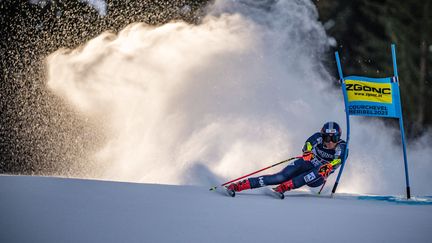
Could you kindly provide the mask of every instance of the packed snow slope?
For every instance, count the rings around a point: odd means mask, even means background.
[[[288,192],[285,200],[276,199],[265,194],[261,191],[239,193],[234,199],[219,192],[210,192],[207,187],[127,183],[46,177],[0,176],[0,242],[177,242],[356,242],[430,242],[432,235],[430,224],[432,217],[432,205],[408,205],[377,201],[367,201],[343,198],[326,198],[291,196]]]

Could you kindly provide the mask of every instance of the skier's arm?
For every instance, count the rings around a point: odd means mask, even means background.
[[[320,137],[320,133],[315,133],[306,140],[304,145],[302,149],[303,152],[311,152],[313,148],[318,142],[318,138]]]
[[[334,167],[339,166],[342,162],[343,161],[339,158],[335,159],[334,159],[329,163]]]
[[[332,162],[326,163],[320,167],[318,173],[322,175],[322,176],[326,178],[330,174],[334,172],[339,166],[342,162],[341,158],[336,158],[331,161]]]
[[[308,161],[310,161],[312,158],[313,160],[314,155],[312,151],[313,147],[315,146],[317,142],[317,138],[319,137],[319,133],[315,133],[315,134],[308,138],[305,143],[302,149],[303,155],[303,160]]]
[[[343,159],[345,155],[345,151],[346,143],[344,142],[337,144],[335,156],[333,160],[329,163],[332,165],[333,169],[333,171],[337,169],[342,163],[342,159]]]
[[[325,179],[326,178],[338,168],[341,163],[342,162],[340,158],[335,158],[337,159],[333,159],[331,162],[323,164],[319,169],[318,173],[322,175]]]
[[[311,161],[309,160],[313,159],[313,157],[314,155],[312,151],[313,147],[311,143],[310,142],[306,142],[302,150],[303,151],[303,155],[302,156],[304,161]]]

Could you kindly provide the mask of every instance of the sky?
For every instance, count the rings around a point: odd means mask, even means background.
[[[141,23],[133,23],[118,33],[104,33],[74,50],[59,49],[47,58],[47,87],[98,129],[97,149],[81,160],[95,165],[98,173],[89,171],[87,178],[93,178],[102,171],[101,179],[124,181],[184,185],[211,185],[231,179],[300,154],[304,141],[327,121],[337,121],[346,131],[343,98],[335,80],[324,67],[324,54],[335,41],[331,36],[327,36],[314,5],[309,1],[238,1],[218,0],[209,7],[201,23],[193,25],[178,21],[159,26],[151,26]],[[381,120],[354,117],[351,122],[350,154],[338,190],[342,192],[404,195],[405,181],[401,145],[397,142],[398,130],[387,128]],[[429,176],[432,172],[432,161],[427,156],[431,150],[429,135],[408,146],[412,193],[416,195],[430,195]],[[268,173],[282,169],[278,167]]]

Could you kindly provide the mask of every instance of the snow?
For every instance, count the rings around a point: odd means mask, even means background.
[[[0,176],[0,242],[189,242],[314,242],[428,242],[432,236],[430,225],[432,217],[432,205],[409,205],[378,201],[357,200],[353,197],[320,198],[316,197],[295,196],[291,193],[286,193],[286,198],[281,200],[265,195],[263,189],[238,193],[234,199],[220,192],[210,192],[207,187],[131,183],[46,177],[12,176]]]

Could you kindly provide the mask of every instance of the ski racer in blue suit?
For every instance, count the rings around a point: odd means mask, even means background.
[[[341,139],[342,131],[339,125],[335,122],[326,122],[323,126],[320,132],[315,133],[307,139],[303,147],[303,157],[294,161],[281,171],[275,174],[249,178],[235,183],[230,184],[227,188],[234,191],[240,191],[248,189],[252,189],[270,185],[278,185],[274,190],[281,193],[307,185],[311,187],[317,187],[322,185],[329,175],[335,171],[341,164],[345,154],[346,142]]]

